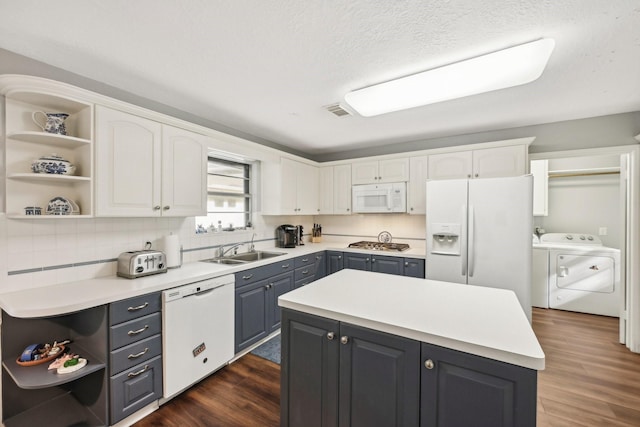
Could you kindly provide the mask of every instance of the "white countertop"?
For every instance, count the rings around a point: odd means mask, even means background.
[[[229,265],[200,262],[189,263],[164,273],[132,279],[111,276],[47,286],[0,294],[0,308],[13,317],[30,318],[54,316],[73,312],[153,292],[167,289],[215,277],[221,276],[320,251],[331,250],[350,252],[378,253],[387,256],[411,257],[424,258],[424,250],[417,249],[401,252],[366,251],[347,248],[347,244],[331,243],[308,243],[294,248],[265,248],[261,250],[286,253],[284,255],[268,259],[239,265]]]
[[[343,270],[279,297],[279,306],[413,339],[537,370],[544,370],[545,356],[514,292],[507,290],[390,275],[353,270]]]

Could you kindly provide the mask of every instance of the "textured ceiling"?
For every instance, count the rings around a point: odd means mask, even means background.
[[[56,0],[0,1],[0,47],[107,84],[258,137],[313,155],[440,137],[640,110],[640,1],[636,0],[451,0],[433,1],[321,0],[223,1],[201,0]],[[341,101],[346,92],[383,81],[541,38],[554,37],[556,46],[543,77],[527,85],[370,118],[356,116],[337,118],[322,107]]]

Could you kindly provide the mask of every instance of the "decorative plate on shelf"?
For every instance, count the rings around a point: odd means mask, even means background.
[[[47,207],[46,212],[47,215],[79,215],[80,211],[79,207],[75,201],[58,196],[50,200]]]
[[[391,234],[387,231],[382,231],[378,236],[378,241],[381,243],[391,243],[392,239],[392,238]]]

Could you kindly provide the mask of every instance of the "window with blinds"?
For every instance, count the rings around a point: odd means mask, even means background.
[[[209,157],[208,162],[207,191],[207,217],[196,217],[196,232],[200,233],[216,231],[220,228],[227,230],[247,227],[251,220],[250,165]]]

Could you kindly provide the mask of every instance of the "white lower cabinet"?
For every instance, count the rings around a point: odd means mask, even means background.
[[[207,137],[130,114],[101,106],[96,106],[96,216],[109,216],[149,217],[156,216],[193,216],[206,214]]]

